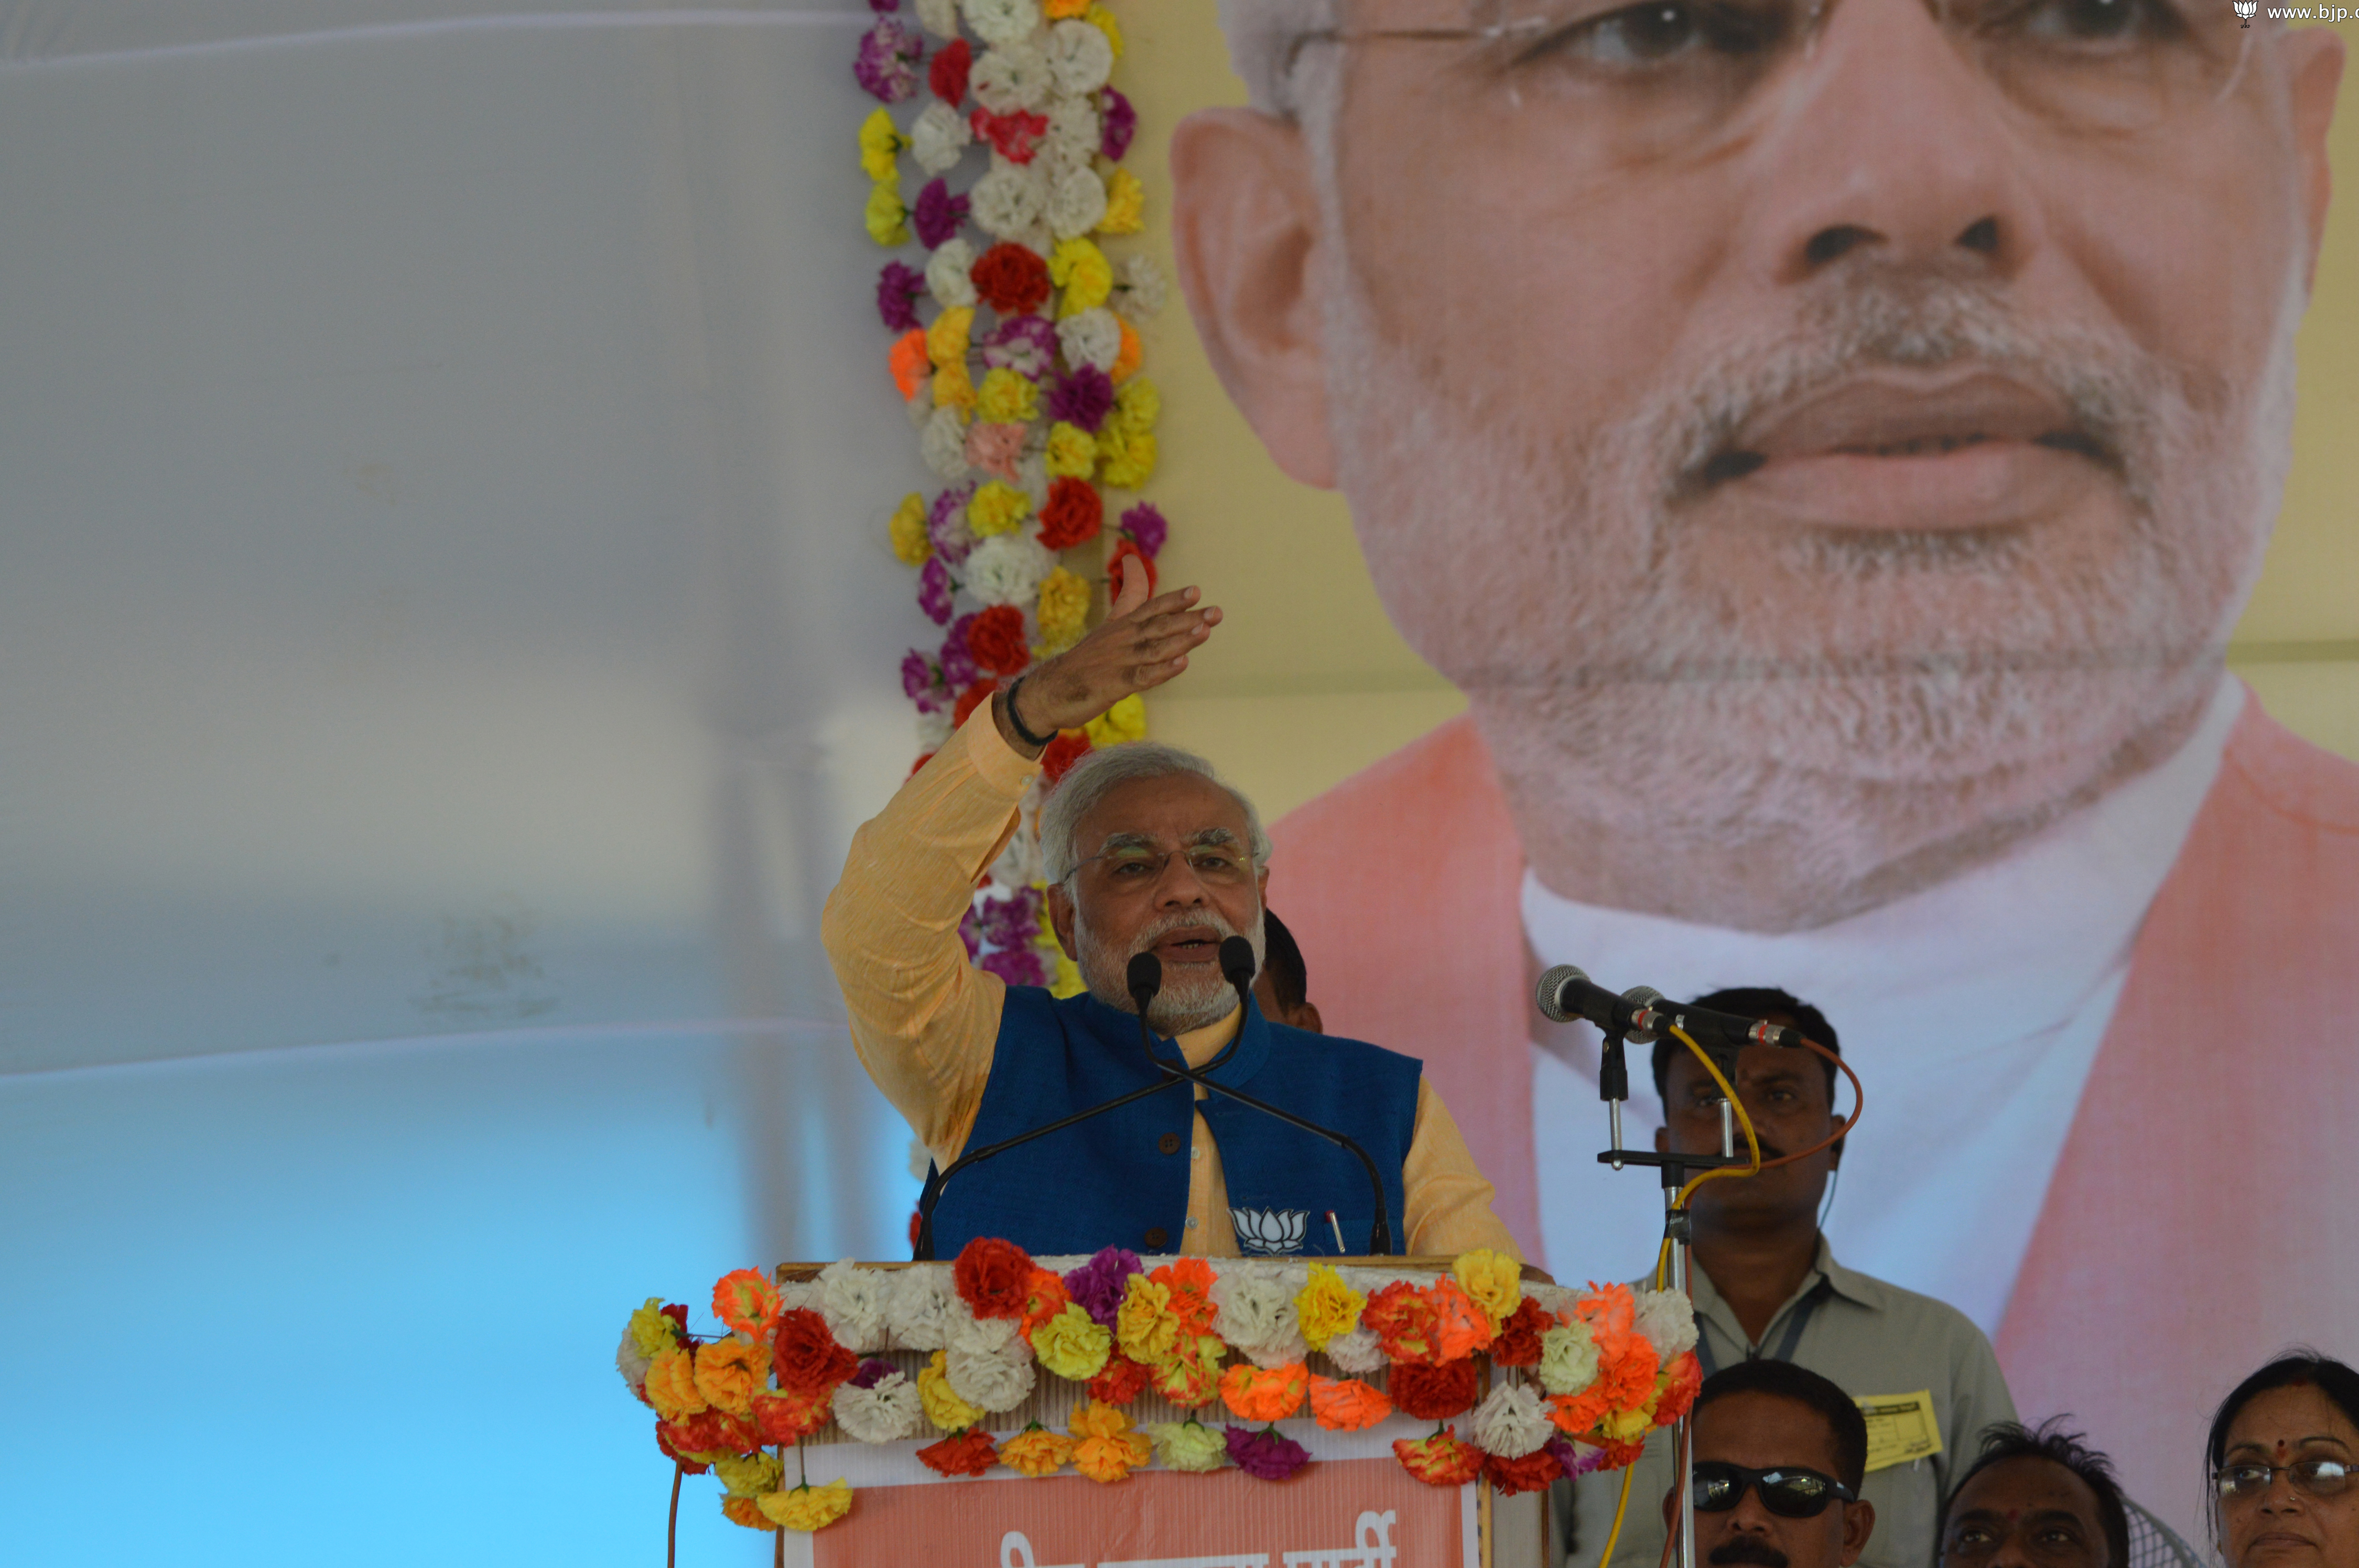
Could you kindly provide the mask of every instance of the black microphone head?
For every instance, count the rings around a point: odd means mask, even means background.
[[[1223,940],[1219,948],[1219,960],[1223,974],[1234,988],[1242,992],[1249,989],[1254,981],[1258,968],[1250,939],[1241,935],[1231,935]]]
[[[1587,982],[1589,978],[1584,971],[1572,965],[1559,965],[1549,969],[1540,977],[1536,989],[1536,1000],[1539,1010],[1547,1018],[1559,1022],[1573,1022],[1582,1016],[1579,1007],[1566,993],[1570,982]]]
[[[1152,951],[1136,954],[1129,960],[1126,975],[1127,989],[1142,1015],[1161,987],[1162,967],[1159,959]]]

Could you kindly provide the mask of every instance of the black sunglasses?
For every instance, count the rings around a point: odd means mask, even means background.
[[[1756,1470],[1724,1462],[1701,1460],[1693,1465],[1693,1507],[1700,1512],[1725,1511],[1736,1508],[1748,1487],[1757,1488],[1763,1506],[1770,1512],[1786,1518],[1805,1519],[1820,1516],[1832,1501],[1856,1501],[1854,1489],[1832,1477],[1810,1468],[1785,1466]]]

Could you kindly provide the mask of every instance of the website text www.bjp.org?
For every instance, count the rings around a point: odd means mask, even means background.
[[[2337,23],[2359,20],[2359,8],[2330,5],[2287,7],[2269,6],[2265,8],[2265,14],[2269,19],[2314,21]]]

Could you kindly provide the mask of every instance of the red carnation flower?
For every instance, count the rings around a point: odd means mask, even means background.
[[[1085,733],[1079,730],[1060,731],[1042,754],[1042,775],[1051,786],[1060,782],[1071,766],[1093,749]]]
[[[969,622],[966,633],[967,648],[980,667],[1000,676],[1010,676],[1022,671],[1031,660],[1025,634],[1024,612],[1011,605],[995,605],[982,611]]]
[[[1484,1455],[1483,1470],[1503,1496],[1515,1496],[1525,1492],[1543,1490],[1567,1476],[1563,1464],[1544,1447],[1520,1458],[1504,1459],[1496,1455]]]
[[[1527,1296],[1504,1324],[1490,1350],[1493,1360],[1496,1366],[1517,1367],[1537,1365],[1542,1354],[1541,1336],[1557,1323],[1556,1317]]]
[[[1386,1390],[1399,1411],[1421,1420],[1444,1421],[1472,1408],[1477,1397],[1477,1374],[1472,1357],[1465,1357],[1436,1366],[1420,1363],[1394,1363]]]
[[[936,55],[929,68],[929,82],[931,92],[944,103],[955,107],[966,93],[972,59],[972,49],[967,40],[962,38],[948,45]]]
[[[970,128],[976,139],[984,141],[1007,160],[1017,165],[1027,165],[1036,154],[1038,142],[1049,127],[1046,115],[1019,109],[997,115],[979,107],[970,114]]]
[[[908,777],[914,777],[934,755],[934,752],[929,751],[919,755],[912,763]],[[914,1232],[910,1238],[910,1244],[913,1248],[917,1242]]]
[[[832,1417],[831,1392],[807,1395],[802,1393],[756,1394],[753,1400],[754,1420],[766,1444],[791,1445],[818,1430]]]
[[[960,694],[954,705],[953,713],[953,728],[962,726],[976,708],[989,698],[996,687],[995,680],[977,680]]]
[[[1126,1405],[1147,1387],[1152,1376],[1151,1368],[1132,1360],[1118,1350],[1112,1353],[1100,1373],[1090,1380],[1088,1387],[1092,1399],[1109,1405]]]
[[[989,1434],[978,1428],[970,1428],[960,1435],[944,1439],[917,1451],[917,1457],[930,1468],[946,1476],[983,1475],[997,1462],[996,1449]]]
[[[773,1335],[773,1366],[780,1390],[807,1397],[824,1397],[858,1369],[857,1357],[835,1340],[822,1315],[813,1311],[798,1308],[782,1313]]]
[[[1040,544],[1051,550],[1063,550],[1082,544],[1098,535],[1103,523],[1103,503],[1096,488],[1085,480],[1070,476],[1058,478],[1051,482],[1048,502],[1041,513]]]
[[[763,1445],[762,1435],[749,1421],[715,1410],[710,1410],[668,1422],[668,1430],[660,1433],[674,1451],[682,1454],[748,1453]]]
[[[1027,246],[1004,241],[990,247],[970,267],[970,279],[980,297],[1005,319],[1032,313],[1047,301],[1053,288],[1046,261]]]
[[[656,1435],[659,1449],[669,1457],[672,1458],[685,1474],[695,1475],[705,1473],[710,1467],[708,1464],[690,1459],[687,1455],[688,1452],[679,1447],[669,1430],[671,1424],[658,1419],[656,1424]]]
[[[958,1293],[978,1318],[1022,1318],[1034,1262],[1021,1248],[995,1238],[977,1238],[967,1244],[954,1263],[953,1281]]]
[[[1109,585],[1109,597],[1118,596],[1122,590],[1127,561],[1136,561],[1145,571],[1149,597],[1155,593],[1158,577],[1154,560],[1144,554],[1133,540],[1124,537],[1109,556],[1106,563]]]

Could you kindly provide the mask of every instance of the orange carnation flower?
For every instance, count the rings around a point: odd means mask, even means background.
[[[1181,1341],[1173,1358],[1156,1365],[1152,1379],[1158,1391],[1176,1405],[1192,1409],[1209,1402],[1219,1393],[1222,1384],[1221,1368],[1226,1347],[1219,1338],[1207,1335]],[[1191,1342],[1195,1348],[1192,1354],[1187,1351]]]
[[[697,1347],[692,1375],[698,1390],[712,1406],[740,1415],[750,1415],[752,1397],[768,1382],[767,1353],[763,1346],[731,1337]]]
[[[1024,1475],[1036,1477],[1054,1473],[1071,1459],[1076,1444],[1074,1439],[1035,1425],[1001,1444],[998,1451],[999,1462]]]
[[[645,1382],[647,1400],[662,1418],[671,1420],[702,1411],[708,1408],[708,1400],[698,1388],[694,1376],[694,1358],[692,1346],[678,1346],[663,1351],[651,1360]]]
[[[1701,1389],[1701,1374],[1698,1358],[1693,1351],[1687,1351],[1677,1358],[1659,1375],[1660,1388],[1653,1418],[1658,1424],[1667,1425],[1679,1420],[1687,1414]]]
[[[1308,1368],[1298,1361],[1266,1371],[1244,1362],[1229,1368],[1220,1379],[1219,1390],[1223,1403],[1237,1417],[1247,1422],[1268,1422],[1291,1416],[1302,1406],[1307,1391]]]
[[[1551,1422],[1569,1436],[1582,1437],[1592,1433],[1611,1410],[1611,1403],[1601,1379],[1579,1394],[1552,1396],[1549,1400]]]
[[[747,1528],[764,1530],[771,1530],[778,1528],[761,1512],[756,1498],[748,1496],[726,1495],[722,1501],[723,1512],[730,1521]]]
[[[1321,1428],[1337,1431],[1362,1431],[1385,1420],[1392,1411],[1392,1402],[1379,1390],[1359,1379],[1333,1379],[1313,1374],[1309,1380],[1309,1398],[1314,1418]]]
[[[1371,1294],[1361,1316],[1361,1325],[1374,1333],[1387,1357],[1396,1362],[1430,1362],[1436,1360],[1434,1302],[1406,1281],[1394,1281]]]
[[[791,1391],[778,1394],[756,1393],[752,1401],[752,1417],[766,1444],[791,1445],[818,1430],[832,1418],[831,1396],[824,1392],[810,1394]]]
[[[712,1305],[716,1315],[731,1328],[756,1340],[766,1337],[783,1304],[779,1291],[762,1272],[750,1269],[739,1269],[723,1275],[714,1286]]]
[[[1060,1274],[1035,1266],[1029,1277],[1022,1311],[1020,1328],[1023,1336],[1028,1344],[1035,1328],[1061,1314],[1071,1300]]]
[[[1613,1410],[1636,1411],[1651,1405],[1656,1396],[1659,1357],[1652,1343],[1643,1336],[1634,1333],[1623,1336],[1615,1353],[1601,1354],[1597,1386],[1607,1390]]]
[[[1165,1285],[1170,1292],[1169,1309],[1180,1322],[1182,1337],[1208,1334],[1216,1313],[1210,1293],[1217,1277],[1211,1266],[1201,1258],[1184,1258],[1153,1271],[1149,1280]]]
[[[1444,1427],[1441,1431],[1419,1441],[1397,1440],[1392,1445],[1402,1465],[1419,1480],[1434,1486],[1457,1486],[1472,1480],[1481,1473],[1484,1455],[1479,1446],[1455,1439],[1454,1427]]]
[[[1076,1443],[1071,1460],[1080,1473],[1103,1484],[1125,1479],[1131,1469],[1147,1464],[1151,1455],[1151,1444],[1145,1434],[1132,1430],[1131,1419],[1123,1411],[1094,1400],[1074,1411],[1068,1428]]]
[[[888,367],[895,383],[905,401],[911,399],[931,373],[931,362],[924,329],[912,329],[893,343],[888,357]]]
[[[977,1427],[917,1450],[916,1457],[927,1466],[944,1476],[981,1476],[998,1462],[997,1452],[989,1433]]]
[[[1497,1332],[1487,1314],[1455,1280],[1445,1278],[1436,1281],[1422,1292],[1433,1309],[1432,1330],[1436,1362],[1452,1362],[1490,1346]]]

